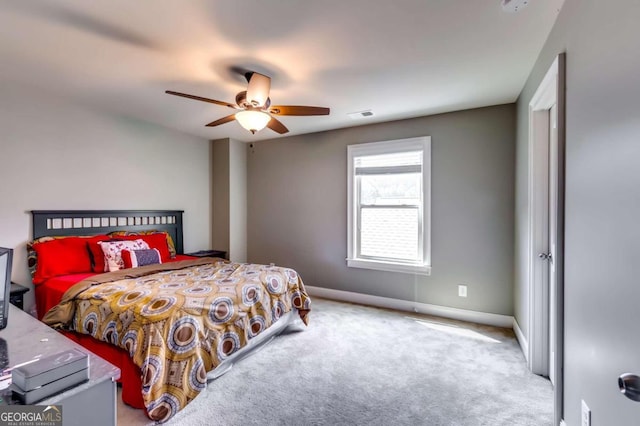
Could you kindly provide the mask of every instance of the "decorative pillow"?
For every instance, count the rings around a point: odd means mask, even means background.
[[[43,237],[37,239],[27,244],[28,256],[28,262],[34,284],[39,284],[52,277],[69,274],[91,272],[91,262],[87,248],[87,242],[92,241],[96,241],[106,236],[103,235],[99,236],[77,236]]]
[[[157,248],[161,254],[163,262],[176,256],[176,249],[171,235],[164,231],[151,230],[149,231],[140,231],[136,232],[132,231],[115,231],[108,234],[110,237],[118,239],[125,237],[130,238],[132,237],[141,238],[148,242],[152,248]],[[147,237],[160,235],[164,236],[166,244],[161,243],[160,239],[156,237],[150,237],[152,238],[156,238],[152,246]],[[169,255],[165,257],[167,250]]]
[[[87,242],[87,245],[90,257],[92,267],[92,271],[98,273],[108,272],[108,268],[105,262],[105,257],[100,242],[106,242],[123,241],[123,239],[118,239],[110,238],[105,235],[101,239],[97,240],[93,239]]]
[[[149,248],[153,248],[157,249],[160,253],[161,258],[162,262],[166,262],[171,259],[171,255],[168,246],[166,237],[167,233],[152,233],[154,234],[129,235],[113,236],[114,239],[119,240],[124,240],[128,241],[141,239],[146,242],[149,246]]]
[[[161,264],[162,262],[159,250],[154,248],[143,250],[129,250],[125,249],[121,251],[121,256],[123,260],[125,268],[131,268],[148,265],[155,264]]]
[[[102,241],[98,243],[101,247],[104,254],[104,260],[107,267],[108,271],[112,272],[124,268],[124,262],[121,256],[122,250],[132,250],[149,249],[148,244],[140,239],[129,241]]]

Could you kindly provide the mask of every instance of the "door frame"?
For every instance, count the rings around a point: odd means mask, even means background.
[[[554,373],[554,400],[555,424],[559,424],[563,417],[563,366],[564,332],[564,231],[565,139],[565,53],[556,57],[529,103],[529,144],[528,257],[528,296],[529,301],[528,336],[528,367],[536,374],[549,375],[549,325],[550,309],[555,309],[556,315]],[[548,111],[555,103],[557,111],[557,189],[557,211],[548,212],[549,156],[549,124]],[[538,259],[538,253],[548,253],[548,214],[554,214],[557,224],[557,231],[555,236],[557,243],[554,259],[556,275],[555,307],[549,307],[548,262]]]

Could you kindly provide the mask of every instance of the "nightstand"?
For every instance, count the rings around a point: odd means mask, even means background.
[[[29,288],[23,286],[19,284],[12,282],[10,290],[10,302],[18,308],[23,309],[23,297],[25,293],[29,291]]]
[[[226,259],[226,251],[216,250],[200,250],[200,251],[189,253],[184,253],[187,255],[197,257],[216,257]]]

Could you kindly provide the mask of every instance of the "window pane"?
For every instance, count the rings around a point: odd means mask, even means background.
[[[360,256],[387,258],[414,261],[418,261],[418,208],[369,208],[363,207],[361,211]]]
[[[402,173],[404,174],[369,175],[357,176],[360,181],[360,204],[367,205],[420,205],[422,175],[419,173]]]
[[[370,155],[360,156],[355,158],[355,168],[366,167],[387,167],[411,165],[422,165],[422,151],[410,151],[408,152],[403,152],[375,155]]]

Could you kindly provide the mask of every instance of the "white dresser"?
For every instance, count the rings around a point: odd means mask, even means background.
[[[62,405],[63,422],[64,426],[87,426],[116,425],[116,381],[120,376],[120,369],[87,350],[11,304],[7,327],[0,332],[0,367],[4,369],[30,360],[39,355],[44,356],[75,347],[89,354],[89,380],[58,394],[37,402],[36,405]],[[10,389],[0,391],[1,405],[20,404],[12,397]]]

